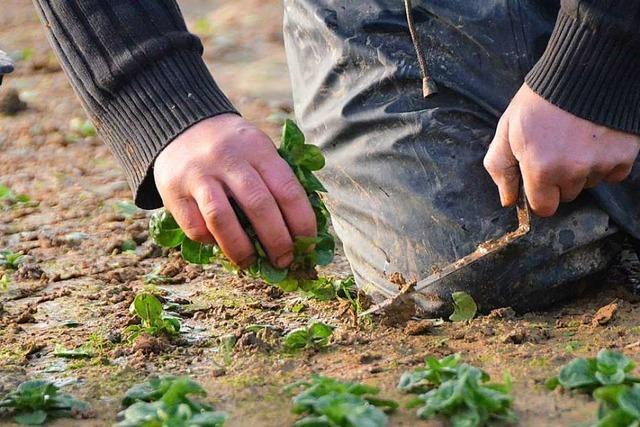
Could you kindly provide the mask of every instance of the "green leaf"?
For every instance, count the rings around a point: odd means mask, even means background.
[[[4,408],[10,410],[15,414],[15,421],[20,424],[29,425],[37,425],[42,424],[50,417],[61,417],[71,415],[72,411],[80,413],[86,411],[89,407],[89,405],[67,394],[59,393],[58,387],[54,384],[48,381],[42,380],[32,380],[21,383],[15,390],[8,393],[0,402],[0,408]]]
[[[425,362],[425,368],[419,369],[412,373],[405,373],[398,387],[409,392],[421,393],[417,398],[410,402],[410,406],[419,408],[417,412],[418,416],[425,419],[429,419],[437,415],[442,415],[448,417],[452,426],[477,426],[492,425],[499,421],[511,423],[517,419],[511,408],[513,399],[510,395],[511,387],[511,381],[509,376],[505,374],[505,384],[489,383],[490,376],[480,369],[464,363],[459,363],[459,355],[452,355],[439,360],[429,356]]]
[[[153,294],[147,293],[137,294],[132,304],[133,311],[141,320],[149,325],[153,324],[160,319],[163,310],[160,302]]]
[[[595,378],[596,367],[594,363],[592,363],[585,359],[577,358],[570,362],[562,368],[558,376],[558,381],[563,388],[567,389],[571,389],[595,386],[600,385],[596,377]]]
[[[184,233],[180,228],[171,214],[163,208],[162,210],[155,212],[150,219],[150,234],[154,241],[160,246],[170,248],[176,247],[181,244],[186,237]]]
[[[376,405],[391,410],[397,407],[397,403],[389,400],[379,399],[375,396],[378,392],[377,388],[355,383],[344,382],[328,377],[313,375],[309,381],[300,381],[289,386],[290,390],[296,388],[301,389],[301,393],[293,398],[293,412],[304,416],[294,426],[355,426],[370,427],[387,426],[388,418]]]
[[[215,411],[211,406],[194,400],[189,396],[193,395],[206,396],[206,392],[199,384],[187,377],[179,377],[167,376],[158,378],[154,377],[142,384],[137,385],[128,390],[122,404],[127,408],[118,415],[123,420],[115,426],[122,427],[154,427],[158,426],[175,427],[189,426],[216,427],[222,426],[227,418],[224,413]]]
[[[318,265],[323,266],[327,265],[331,263],[334,257],[335,249],[335,241],[332,235],[327,232],[318,235],[318,241],[315,247],[316,261]]]
[[[31,412],[23,413],[14,416],[14,420],[17,424],[24,425],[41,425],[45,423],[47,419],[48,415],[44,410],[36,410]]]
[[[304,144],[293,147],[290,152],[293,163],[311,171],[316,171],[322,169],[325,165],[325,159],[320,149],[314,145],[308,144]]]
[[[621,408],[627,413],[633,417],[636,421],[640,421],[640,385],[634,383],[633,387],[627,387],[620,393],[619,397],[618,402]]]
[[[194,264],[210,264],[214,255],[214,246],[193,241],[186,236],[182,242],[181,251],[183,259]]]
[[[306,169],[297,166],[294,170],[298,179],[305,190],[309,194],[316,192],[327,192],[326,188],[323,185],[315,176],[312,172]]]
[[[556,389],[560,384],[558,377],[550,377],[545,383],[545,388],[546,388],[551,391]]]
[[[322,347],[327,345],[329,338],[333,333],[333,327],[330,326],[322,322],[312,322],[308,327],[308,331],[309,337],[315,346],[319,346]]]
[[[53,354],[57,357],[71,359],[78,359],[89,358],[93,357],[93,353],[89,351],[85,348],[81,347],[74,349],[67,349],[63,347],[56,347]]]
[[[292,351],[299,350],[305,348],[308,344],[309,336],[308,332],[306,328],[300,328],[290,332],[285,336],[283,344],[285,351]]]
[[[299,286],[298,287],[298,282],[295,278],[289,277],[287,277],[287,278],[278,283],[277,285],[282,291],[287,292],[293,292],[297,290],[298,290]]]
[[[283,124],[281,147],[284,151],[289,152],[295,148],[304,145],[305,141],[305,137],[297,125],[291,119],[286,119],[284,125]]]
[[[452,295],[454,308],[454,312],[449,318],[451,321],[456,322],[466,321],[470,320],[474,318],[477,312],[477,306],[474,300],[470,295],[465,292],[453,292]]]
[[[288,273],[288,269],[280,269],[273,266],[271,264],[267,259],[262,258],[257,261],[258,263],[260,273],[262,278],[268,283],[273,284],[277,284],[281,282],[287,278]]]

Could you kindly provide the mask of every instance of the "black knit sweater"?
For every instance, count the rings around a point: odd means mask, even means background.
[[[162,204],[153,180],[153,162],[163,148],[188,127],[208,117],[235,110],[213,80],[201,58],[203,48],[199,39],[188,32],[175,0],[35,0],[53,45],[72,84],[102,136],[122,165],[135,194],[135,201],[141,208],[156,208]],[[526,81],[531,88],[551,102],[576,115],[609,127],[640,134],[640,0],[563,0],[554,32],[543,56],[527,76]]]

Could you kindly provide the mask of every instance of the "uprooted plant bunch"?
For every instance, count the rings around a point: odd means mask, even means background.
[[[286,291],[311,291],[317,283],[317,274],[314,267],[328,265],[333,259],[335,247],[334,237],[329,233],[329,214],[318,193],[327,191],[313,173],[323,168],[325,163],[324,157],[318,147],[305,143],[304,135],[293,121],[287,120],[284,125],[281,144],[277,152],[290,166],[307,194],[310,203],[315,213],[317,225],[317,238],[297,237],[294,244],[294,261],[288,269],[275,268],[270,262],[265,251],[248,219],[234,202],[234,208],[242,226],[254,245],[257,255],[257,261],[243,272],[277,286]],[[238,272],[238,268],[227,259],[218,246],[199,243],[189,239],[180,228],[171,214],[165,210],[160,210],[153,215],[150,221],[150,234],[158,245],[168,248],[180,247],[182,256],[186,261],[197,264],[218,263],[229,270]]]

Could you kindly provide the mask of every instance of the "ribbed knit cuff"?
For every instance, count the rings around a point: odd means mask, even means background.
[[[525,81],[530,88],[555,105],[577,116],[608,127],[631,133],[640,134],[640,46],[638,39],[630,40],[619,38],[610,32],[598,31],[561,12],[546,50],[543,55],[526,77]]]
[[[184,131],[199,121],[219,114],[237,111],[217,86],[198,53],[183,50],[164,58],[135,76],[111,98],[107,105],[102,105],[102,112],[96,121],[102,137],[111,148],[123,167],[135,195],[135,202],[140,208],[153,209],[163,205],[153,179],[153,163],[163,148]]]

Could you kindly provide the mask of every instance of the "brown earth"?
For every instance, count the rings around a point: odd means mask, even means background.
[[[116,208],[116,202],[131,199],[121,171],[98,138],[70,138],[69,119],[85,116],[51,53],[29,0],[3,0],[0,16],[0,48],[13,53],[32,48],[33,57],[18,62],[16,73],[8,79],[2,89],[16,88],[28,108],[14,116],[0,116],[0,182],[37,200],[39,206],[0,207],[0,247],[28,254],[26,264],[11,279],[8,291],[0,293],[0,395],[26,379],[73,380],[66,389],[93,404],[95,419],[55,421],[55,426],[104,426],[113,423],[124,390],[154,373],[189,374],[206,386],[211,403],[230,414],[229,426],[285,426],[294,420],[283,386],[313,372],[378,384],[385,395],[406,402],[410,399],[394,389],[401,372],[419,365],[425,356],[460,352],[466,361],[482,367],[498,379],[507,370],[515,379],[516,408],[523,426],[566,426],[586,424],[595,417],[596,406],[583,397],[544,391],[543,382],[574,356],[594,355],[602,346],[618,349],[638,360],[640,306],[620,299],[607,283],[609,290],[596,292],[570,304],[542,313],[516,315],[508,308],[463,324],[413,323],[406,329],[388,327],[374,321],[355,326],[352,315],[338,302],[321,303],[290,294],[283,295],[262,283],[229,275],[216,268],[186,266],[172,255],[154,248],[145,232],[148,214],[139,212],[129,218]],[[271,0],[182,0],[189,23],[206,41],[206,58],[216,78],[240,110],[276,138],[281,120],[291,111],[291,99],[282,44],[280,2]],[[163,290],[165,300],[179,305],[186,333],[176,342],[145,340],[132,346],[121,341],[121,331],[132,321],[127,309],[136,291],[144,286],[144,276],[158,267],[171,279],[156,288]],[[287,356],[278,349],[279,336],[311,318],[321,319],[337,327],[332,346],[322,351]],[[63,360],[52,355],[57,344],[72,349],[88,342],[95,354],[91,359]],[[443,425],[441,421],[418,421],[410,410],[402,409],[390,418],[393,426]],[[326,273],[345,277],[349,268],[341,256]],[[273,327],[252,336],[244,330],[248,324],[267,324]],[[221,343],[232,333],[240,344],[228,351]],[[121,246],[132,239],[139,244],[134,253],[121,251]],[[292,308],[301,302],[306,307],[298,314]]]

